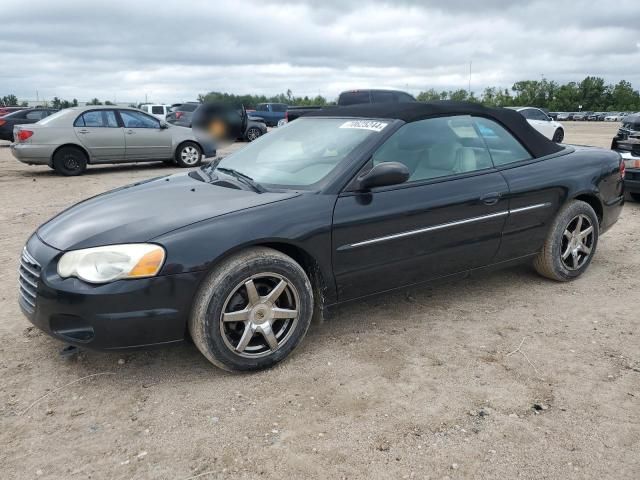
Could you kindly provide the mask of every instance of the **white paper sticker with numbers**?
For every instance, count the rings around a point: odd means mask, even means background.
[[[347,121],[338,128],[363,129],[378,132],[382,131],[389,123],[371,120],[353,120],[351,121]]]

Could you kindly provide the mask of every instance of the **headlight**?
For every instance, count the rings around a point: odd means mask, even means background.
[[[58,263],[57,271],[60,276],[64,278],[75,276],[89,283],[105,283],[121,279],[151,277],[156,275],[162,266],[165,259],[165,251],[161,246],[152,244],[126,244],[97,247],[72,251],[65,253]]]

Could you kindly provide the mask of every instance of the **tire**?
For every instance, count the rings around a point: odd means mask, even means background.
[[[539,274],[547,278],[558,281],[570,281],[580,276],[588,267],[596,251],[599,234],[599,226],[597,217],[592,207],[584,201],[574,200],[561,209],[551,226],[542,250],[536,257],[533,263],[534,267]],[[591,228],[590,233],[585,233]],[[578,230],[582,233],[577,234]]]
[[[554,132],[554,134],[552,140],[552,141],[556,143],[560,143],[563,141],[564,137],[564,133],[563,129],[559,128]]]
[[[208,275],[196,295],[189,321],[189,332],[197,348],[213,364],[227,371],[245,371],[258,370],[270,367],[287,357],[305,336],[311,321],[314,309],[313,289],[305,272],[299,264],[285,254],[269,248],[258,247],[249,249],[225,260]]]
[[[199,166],[202,160],[202,151],[199,145],[194,142],[189,141],[183,143],[176,149],[175,160],[178,165],[183,168],[187,168]]]
[[[262,136],[262,132],[259,128],[255,127],[252,127],[247,130],[245,137],[248,142],[251,142],[256,139]]]
[[[629,193],[630,197],[636,202],[640,202],[640,193]]]
[[[67,176],[77,176],[82,174],[86,169],[87,163],[87,156],[81,149],[74,147],[63,147],[56,152],[53,157],[53,169],[62,175]]]

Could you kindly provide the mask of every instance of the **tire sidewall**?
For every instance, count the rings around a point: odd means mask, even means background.
[[[554,225],[552,251],[553,267],[557,274],[564,279],[571,280],[580,276],[589,266],[596,253],[599,237],[599,225],[597,217],[592,207],[585,202],[577,201],[572,204],[559,215]],[[570,270],[565,267],[561,259],[562,239],[564,231],[572,220],[579,214],[583,214],[588,216],[594,229],[594,238],[591,253],[584,264],[578,270]]]
[[[201,164],[203,155],[202,150],[199,145],[194,142],[188,141],[188,142],[181,143],[176,151],[175,160],[178,165],[183,168],[190,168],[199,166]],[[198,152],[199,158],[198,156],[198,161],[193,164],[187,164],[183,162],[181,155],[183,150],[189,147],[194,147]]]
[[[213,272],[211,280],[205,283],[206,287],[202,294],[209,297],[205,311],[194,312],[197,317],[190,320],[198,323],[198,327],[203,329],[202,337],[206,344],[206,351],[201,352],[216,364],[228,370],[235,371],[258,370],[274,365],[287,357],[303,338],[308,330],[313,312],[313,295],[311,285],[304,271],[299,265],[292,260],[288,261],[278,256],[262,256],[252,258],[242,264],[240,268],[222,269],[218,272]],[[232,291],[240,282],[253,275],[268,272],[281,275],[293,284],[298,293],[299,301],[298,309],[299,315],[295,329],[284,345],[272,354],[264,357],[254,358],[242,357],[233,353],[224,342],[220,329],[220,318],[225,301]]]
[[[564,133],[562,129],[560,128],[558,128],[554,133],[553,140],[554,142],[559,143],[563,141],[564,139]]]

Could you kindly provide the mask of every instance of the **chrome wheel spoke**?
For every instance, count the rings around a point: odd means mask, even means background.
[[[260,297],[257,291],[254,281],[251,279],[245,283],[245,286],[247,293],[249,304],[251,306],[258,304],[260,301]]]
[[[571,250],[570,245],[569,245],[562,254],[562,259],[565,260],[566,260],[569,255],[571,254]]]
[[[591,252],[591,248],[587,246],[583,243],[581,243],[578,248],[584,253],[588,256]]]
[[[243,352],[246,348],[253,337],[255,330],[254,326],[250,323],[247,323],[245,327],[244,331],[240,339],[240,340],[235,348],[235,350],[239,352]]]
[[[583,218],[581,214],[579,217],[578,215],[578,221],[574,230],[574,233],[580,232],[582,227]]]
[[[278,341],[272,329],[271,324],[267,323],[261,327],[262,334],[268,344],[270,349],[274,352],[278,347]]]
[[[223,322],[240,322],[249,320],[249,316],[250,312],[246,309],[242,310],[233,312],[223,313]]]
[[[587,238],[586,237],[593,232],[593,226],[589,226],[589,227],[579,233],[581,239]]]
[[[570,239],[571,239],[573,235],[571,231],[568,230],[570,229],[565,229],[564,234],[563,234],[565,238]]]
[[[574,249],[571,253],[572,261],[574,270],[578,265],[578,252],[575,250]]]
[[[274,304],[283,292],[287,286],[287,282],[284,280],[280,280],[280,281],[272,291],[266,296],[265,300]]]
[[[293,310],[280,308],[278,308],[277,307],[272,309],[272,318],[275,319],[284,319],[295,318],[298,314],[297,310]]]

